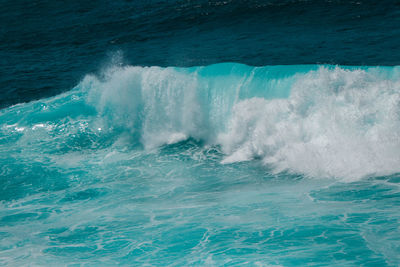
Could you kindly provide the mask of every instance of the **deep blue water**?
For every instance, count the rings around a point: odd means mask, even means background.
[[[132,65],[157,66],[177,66],[181,67],[206,65],[223,62],[234,62],[260,66],[269,65],[319,64],[362,65],[398,65],[400,61],[398,46],[400,42],[400,1],[323,1],[276,0],[266,1],[168,1],[160,0],[138,1],[119,0],[113,1],[52,1],[2,0],[0,4],[0,86],[2,94],[0,107],[58,94],[72,88],[88,73],[98,71],[109,59],[109,55],[116,51],[123,51],[125,63]]]
[[[302,266],[400,266],[400,57],[400,1],[97,1],[2,1],[0,6],[0,265],[13,266]]]

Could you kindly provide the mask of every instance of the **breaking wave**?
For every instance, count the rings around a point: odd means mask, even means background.
[[[400,172],[400,67],[344,67],[325,65],[276,66],[255,67],[232,63],[224,63],[203,67],[181,68],[139,67],[127,66],[110,68],[102,76],[88,75],[72,90],[56,97],[14,106],[0,111],[1,126],[0,143],[18,139],[17,145],[39,142],[55,142],[66,151],[84,143],[92,149],[126,138],[133,144],[150,151],[166,144],[172,144],[191,138],[200,140],[206,145],[219,146],[224,155],[223,164],[257,159],[277,173],[284,171],[301,174],[312,177],[333,177],[354,180],[367,176],[385,175]],[[71,142],[76,139],[78,135],[80,142]]]

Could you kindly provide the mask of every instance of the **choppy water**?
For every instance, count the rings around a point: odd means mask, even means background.
[[[19,266],[112,266],[116,265],[193,266],[399,266],[400,256],[400,67],[396,41],[400,38],[397,2],[288,1],[270,2],[195,2],[173,1],[56,4],[52,2],[3,1],[1,5],[2,11],[1,55],[0,166],[0,265]]]

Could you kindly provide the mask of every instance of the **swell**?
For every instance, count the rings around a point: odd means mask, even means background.
[[[308,65],[252,67],[232,62],[202,67],[182,68],[139,67],[127,66],[110,68],[100,77],[88,74],[73,90],[58,96],[25,104],[20,104],[0,111],[1,126],[0,141],[3,153],[11,146],[34,150],[39,148],[46,153],[67,153],[81,149],[97,149],[108,145],[122,144],[152,150],[166,144],[172,144],[190,138],[200,140],[207,145],[218,145],[225,155],[224,163],[258,159],[277,172],[287,171],[313,177],[335,177],[352,180],[367,176],[392,174],[400,171],[400,67],[348,67]]]

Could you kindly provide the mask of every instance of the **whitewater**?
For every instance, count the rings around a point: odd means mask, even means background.
[[[400,67],[374,67],[319,65],[284,65],[255,67],[236,63],[221,63],[213,65],[183,68],[173,67],[145,67],[116,64],[96,75],[88,74],[71,90],[53,97],[15,105],[0,110],[0,264],[21,265],[83,264],[101,266],[118,265],[226,265],[292,266],[306,265],[353,266],[397,266],[400,262],[399,198],[400,190]]]

